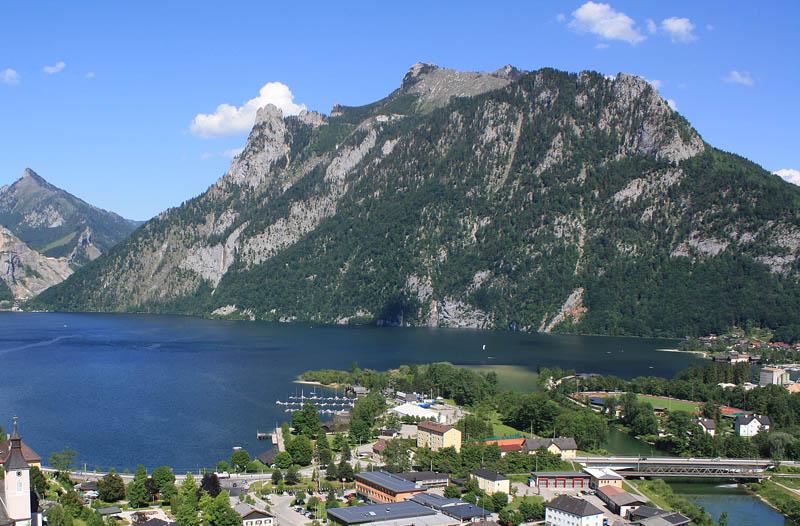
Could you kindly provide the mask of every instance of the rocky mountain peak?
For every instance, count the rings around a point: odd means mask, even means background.
[[[418,94],[417,108],[424,112],[446,105],[453,96],[462,97],[473,96],[504,87],[519,76],[519,72],[511,66],[506,66],[494,72],[466,72],[453,69],[443,68],[433,64],[420,62],[413,65],[406,74],[403,79],[400,90],[404,94]]]
[[[257,126],[269,122],[282,121],[283,117],[283,113],[278,107],[273,104],[268,104],[258,109],[254,125]]]

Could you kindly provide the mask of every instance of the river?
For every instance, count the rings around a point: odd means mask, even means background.
[[[172,316],[82,314],[0,313],[0,359],[3,363],[0,390],[0,423],[8,427],[12,415],[19,415],[22,438],[46,459],[50,453],[68,447],[77,449],[79,461],[95,468],[171,465],[181,471],[212,465],[219,459],[229,457],[232,446],[242,446],[255,455],[267,446],[255,439],[256,429],[267,430],[290,416],[274,402],[302,387],[292,382],[304,370],[323,367],[348,368],[355,361],[362,367],[385,369],[403,364],[445,361],[472,366],[499,367],[501,380],[512,370],[515,389],[532,385],[538,365],[629,377],[648,374],[669,377],[699,358],[689,354],[656,351],[676,346],[676,340],[532,334],[448,329],[345,327],[209,320]]]
[[[669,484],[675,492],[685,496],[704,508],[716,522],[724,511],[728,514],[728,526],[794,526],[794,523],[756,497],[747,492],[743,487],[733,484],[717,484],[693,482],[674,482]]]

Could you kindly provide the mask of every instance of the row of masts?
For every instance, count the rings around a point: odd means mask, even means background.
[[[306,396],[304,390],[301,390],[300,394],[289,395],[286,400],[276,400],[276,405],[283,406],[287,406],[285,412],[291,412],[299,409],[303,405],[308,402],[313,403],[321,414],[332,414],[340,412],[353,407],[356,399],[345,395],[339,396],[338,391],[332,396],[326,396],[321,394],[317,394],[315,390]]]

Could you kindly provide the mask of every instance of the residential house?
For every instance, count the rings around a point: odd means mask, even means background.
[[[417,447],[427,447],[433,451],[437,451],[443,448],[452,447],[460,453],[462,437],[461,431],[449,425],[426,421],[418,423],[417,436]]]
[[[734,423],[735,433],[743,437],[752,437],[756,435],[761,431],[769,431],[771,424],[769,417],[760,415],[747,414],[745,415],[741,415],[736,418]]]
[[[274,516],[267,512],[256,508],[243,502],[239,502],[233,509],[241,516],[243,526],[275,526],[276,521]]]
[[[559,455],[563,459],[572,459],[576,457],[577,453],[577,445],[575,439],[571,437],[559,437],[557,438],[536,438],[526,439],[524,443],[524,451],[533,454],[540,449],[544,448],[551,453]]]
[[[379,503],[402,502],[419,493],[423,493],[426,489],[421,486],[396,475],[383,471],[368,471],[355,474],[355,482],[357,494],[368,500]]]
[[[488,495],[492,495],[495,493],[502,492],[508,494],[510,493],[510,482],[509,478],[502,474],[489,470],[479,469],[472,472],[471,478],[477,481],[478,487]]]
[[[715,436],[716,430],[716,423],[713,419],[703,418],[699,418],[697,422],[703,431],[705,433],[711,436]]]
[[[603,510],[584,499],[566,495],[561,495],[550,501],[545,504],[545,524],[552,526],[603,526],[603,521],[604,515]]]
[[[597,494],[599,498],[605,502],[610,511],[622,517],[626,517],[631,512],[643,505],[647,504],[647,501],[635,496],[616,486],[606,485],[597,490]]]
[[[487,445],[497,445],[501,452],[501,456],[505,456],[508,452],[523,452],[524,450],[525,439],[522,437],[515,437],[511,438],[503,438],[486,440],[483,443]]]

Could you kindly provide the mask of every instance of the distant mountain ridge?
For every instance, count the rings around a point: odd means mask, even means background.
[[[245,148],[228,170],[207,192],[159,215],[113,249],[31,303],[36,308],[101,311],[170,312],[255,319],[417,325],[674,336],[718,330],[748,320],[800,333],[795,313],[800,311],[800,190],[741,157],[714,149],[643,79],[622,73],[612,78],[594,72],[568,73],[551,69],[523,72],[509,66],[490,73],[464,72],[415,63],[396,90],[380,101],[360,107],[335,106],[328,117],[312,111],[285,118],[274,105],[260,109]]]
[[[65,279],[75,268],[97,258],[139,226],[140,222],[125,219],[116,214],[97,208],[51,184],[27,167],[20,178],[12,184],[0,188],[0,275],[6,288],[11,290],[15,299],[28,299],[48,287]]]

